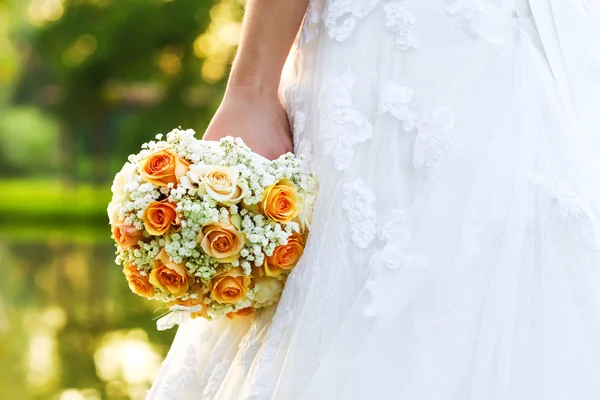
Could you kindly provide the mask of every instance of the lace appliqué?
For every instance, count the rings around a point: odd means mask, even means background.
[[[556,179],[552,180],[535,174],[532,179],[532,183],[542,188],[550,198],[551,203],[555,206],[558,216],[564,221],[569,220],[580,225],[582,229],[581,231],[585,244],[595,250],[600,250],[600,239],[598,236],[598,230],[591,210],[588,204],[573,191],[566,182]]]
[[[333,157],[335,169],[345,170],[350,164],[354,155],[354,146],[372,138],[373,132],[373,127],[360,113],[352,108],[352,91],[355,82],[352,74],[346,73],[339,76],[332,75],[327,78],[319,98],[319,105],[321,118],[321,141],[323,141],[323,150],[325,155]]]
[[[384,88],[379,106],[379,113],[388,112],[402,123],[403,128],[407,133],[415,131],[416,135],[413,151],[413,165],[416,170],[425,167],[431,169],[438,165],[446,156],[453,143],[455,136],[453,129],[455,123],[453,113],[447,108],[439,107],[430,112],[415,112],[411,106],[415,92],[411,88],[399,86],[390,82]]]
[[[395,41],[397,48],[403,51],[419,48],[419,42],[413,33],[416,22],[416,16],[410,9],[406,0],[392,0],[383,5],[386,18],[386,28],[397,36]]]
[[[446,8],[447,13],[457,19],[462,29],[472,37],[480,39],[501,49],[505,44],[507,39],[512,38],[518,29],[518,24],[519,18],[515,18],[515,14],[507,13],[504,7],[499,4],[491,4],[485,3],[481,0],[453,0]]]
[[[313,146],[311,142],[307,140],[303,139],[298,142],[296,146],[295,154],[301,158],[301,164],[304,169],[309,172],[313,170],[312,165],[314,159],[313,152]]]
[[[477,37],[483,36],[482,15],[483,17],[483,6],[480,0],[456,0],[446,7],[446,11],[451,15],[460,19],[464,29],[471,34]]]
[[[329,0],[323,16],[324,24],[327,30],[329,37],[338,41],[342,41],[350,37],[358,25],[359,21],[363,19],[379,4],[380,0]]]
[[[302,110],[302,105],[304,101],[304,97],[301,88],[296,87],[291,90],[289,103],[290,105],[289,117],[291,124],[293,134],[295,139],[304,133],[305,128],[307,119],[305,114]]]
[[[173,374],[172,374],[166,379],[161,391],[160,399],[171,400],[178,400],[183,398],[184,394],[189,392],[191,387],[193,387],[197,382],[198,378],[196,372],[197,358],[195,346],[190,345],[186,353],[183,366],[180,370]]]
[[[402,268],[410,269],[409,273],[416,271],[428,265],[428,259],[424,256],[410,253],[408,250],[413,238],[407,223],[407,217],[404,211],[394,210],[380,220],[377,229],[377,238],[385,244],[382,249],[371,256],[369,263],[372,273],[366,284],[366,288],[371,294],[371,300],[365,309],[365,315],[372,316],[379,314],[389,305],[393,304],[396,310],[400,303],[404,303],[414,288],[407,288],[395,286],[394,275]],[[392,293],[394,298],[389,298]]]
[[[302,46],[313,41],[314,40],[319,37],[321,29],[321,13],[316,10],[315,3],[314,1],[311,1],[305,17],[304,24],[298,41],[298,45]]]
[[[345,183],[343,188],[344,196],[342,203],[342,207],[347,213],[350,223],[352,234],[352,239],[355,244],[361,248],[366,248],[375,239],[376,233],[376,217],[374,208],[375,198],[362,179],[358,178],[353,181]]]

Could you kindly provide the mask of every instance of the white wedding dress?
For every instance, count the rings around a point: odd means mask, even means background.
[[[600,400],[600,151],[600,2],[590,0],[313,0],[292,56],[284,90],[298,151],[321,181],[311,233],[303,259],[292,274],[278,308],[247,318],[210,322],[195,319],[181,326],[162,370],[147,398],[154,400],[366,400],[375,399],[434,400]]]

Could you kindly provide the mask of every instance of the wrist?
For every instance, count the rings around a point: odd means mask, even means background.
[[[278,97],[279,82],[274,82],[271,80],[264,80],[256,76],[252,76],[236,77],[234,80],[233,75],[229,81],[225,93],[225,98],[230,98],[246,100],[268,100],[277,99]]]

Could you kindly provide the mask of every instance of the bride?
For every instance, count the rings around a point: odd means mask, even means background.
[[[192,320],[182,326],[148,398],[154,400],[360,400],[364,399],[457,400],[592,400],[600,397],[600,225],[600,1],[591,0],[313,0],[248,0],[243,34],[225,97],[204,138],[213,140],[227,135],[240,136],[257,152],[272,158],[291,150],[306,157],[306,165],[319,177],[320,187],[311,234],[303,259],[290,277],[278,308],[231,321]]]

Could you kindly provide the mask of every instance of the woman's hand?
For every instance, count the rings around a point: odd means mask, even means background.
[[[226,136],[239,137],[255,152],[269,159],[275,159],[285,153],[293,151],[293,141],[286,112],[277,96],[269,95],[256,95],[228,89],[223,101],[212,120],[203,138],[207,140],[218,140]]]

